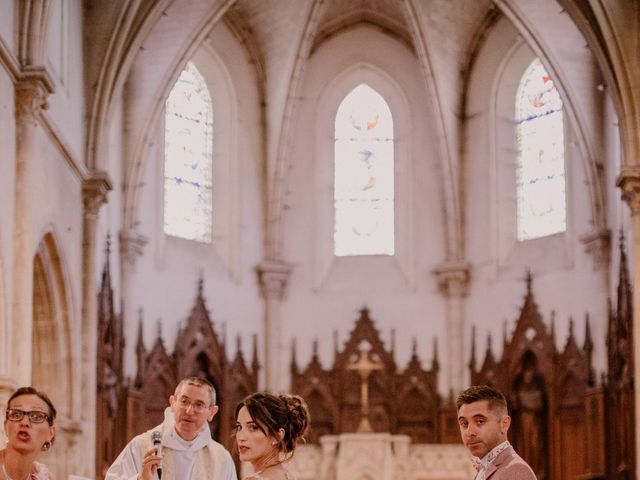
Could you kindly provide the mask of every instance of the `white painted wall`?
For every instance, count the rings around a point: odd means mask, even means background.
[[[295,265],[284,307],[285,344],[290,346],[292,337],[297,337],[298,364],[303,368],[310,359],[313,338],[320,340],[320,359],[327,368],[333,363],[333,332],[338,331],[341,350],[362,307],[366,305],[388,349],[391,329],[396,329],[396,360],[402,369],[410,357],[412,338],[418,338],[418,353],[427,368],[430,364],[434,337],[444,342],[444,305],[431,270],[444,260],[444,240],[438,150],[433,136],[434,126],[429,100],[425,94],[416,57],[406,47],[373,29],[361,27],[330,38],[310,58],[301,95],[301,105],[294,122],[296,126],[291,154],[292,164],[284,231],[285,259]],[[333,122],[338,105],[348,92],[364,80],[385,97],[394,117],[396,148],[396,257],[333,257]]]
[[[55,94],[49,98],[49,113],[61,136],[78,162],[82,162],[84,157],[84,141],[85,137],[84,122],[83,54],[82,43],[82,6],[80,0],[54,0],[51,6],[47,45],[56,45],[60,48],[46,49],[45,64],[55,84]]]
[[[13,0],[0,0],[0,11],[3,13],[0,16],[0,37],[2,42],[10,51],[14,52],[17,47],[15,42],[16,38],[15,31],[15,19],[17,8],[17,3]]]
[[[226,188],[231,195],[237,195],[237,200],[231,203],[227,197],[221,211],[220,203],[214,206],[214,215],[225,215],[230,221],[214,227],[214,237],[229,235],[237,240],[223,252],[215,241],[211,246],[162,234],[163,128],[158,128],[158,138],[145,163],[139,207],[140,219],[139,232],[149,240],[130,280],[129,298],[133,300],[127,307],[127,353],[126,374],[133,375],[136,369],[133,353],[136,341],[138,309],[143,309],[145,345],[150,348],[157,335],[158,322],[162,323],[162,336],[168,349],[172,351],[179,323],[186,320],[195,301],[197,282],[201,275],[204,280],[204,294],[216,331],[221,335],[225,323],[228,341],[229,356],[235,355],[235,335],[242,335],[245,358],[251,360],[252,334],[262,334],[263,309],[254,268],[262,259],[262,224],[258,167],[261,161],[260,142],[259,104],[255,84],[255,76],[237,40],[221,25],[212,32],[208,44],[195,54],[194,62],[209,84],[212,101],[225,102],[232,111],[214,112],[214,161],[225,161],[225,155],[218,152],[222,143],[233,143],[227,150],[236,160],[214,180],[214,198],[217,189]],[[225,124],[223,118],[234,118],[235,125]]]
[[[565,113],[565,151],[567,188],[567,232],[524,242],[515,241],[515,185],[511,180],[515,180],[516,148],[512,140],[515,129],[507,106],[512,106],[517,82],[526,67],[535,56],[504,17],[490,33],[475,62],[469,85],[467,112],[468,121],[465,136],[467,246],[468,258],[472,266],[472,284],[467,306],[467,326],[476,325],[480,360],[484,359],[487,334],[492,334],[494,354],[500,355],[504,324],[509,339],[525,293],[525,277],[528,267],[534,275],[533,292],[545,321],[549,324],[551,311],[556,311],[556,336],[559,348],[563,348],[567,337],[570,317],[575,316],[575,335],[580,346],[584,339],[584,316],[590,314],[593,339],[603,339],[606,332],[607,272],[594,270],[592,257],[586,254],[580,237],[592,229],[592,218],[583,159],[577,145],[575,126]],[[594,349],[594,365],[599,371],[606,367],[605,344],[597,340]]]

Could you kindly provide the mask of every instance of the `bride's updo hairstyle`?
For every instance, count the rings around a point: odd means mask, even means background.
[[[307,405],[302,397],[296,395],[286,394],[275,395],[268,393],[259,392],[248,396],[236,407],[235,414],[236,419],[240,410],[244,406],[255,423],[266,436],[279,440],[277,446],[278,450],[288,456],[292,456],[297,442],[303,440],[310,423],[310,417]],[[285,432],[280,439],[280,429]]]

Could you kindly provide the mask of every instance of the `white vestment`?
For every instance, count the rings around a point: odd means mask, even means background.
[[[151,431],[162,431],[163,460],[162,465],[162,480],[237,480],[235,466],[229,453],[223,446],[212,439],[207,423],[193,441],[186,441],[179,436],[175,430],[174,417],[169,407],[165,411],[165,419],[162,424],[149,431],[135,437],[123,450],[106,473],[105,480],[132,480],[137,478],[142,468],[142,459],[145,452],[152,446]]]

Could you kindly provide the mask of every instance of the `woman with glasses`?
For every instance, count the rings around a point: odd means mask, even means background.
[[[275,395],[268,393],[256,393],[247,397],[237,406],[235,414],[236,419],[235,436],[237,450],[241,461],[250,462],[255,472],[244,480],[293,480],[293,476],[289,472],[284,465],[293,455],[297,442],[303,438],[309,426],[310,420],[307,405],[301,397],[287,394]]]
[[[22,387],[15,391],[8,401],[4,426],[8,441],[6,447],[0,451],[0,480],[50,480],[51,476],[45,466],[35,461],[40,452],[49,450],[54,442],[55,434],[55,423],[56,411],[51,401],[46,394],[31,387]]]

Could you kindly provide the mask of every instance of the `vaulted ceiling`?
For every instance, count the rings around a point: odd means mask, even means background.
[[[87,140],[87,163],[89,168],[103,169],[108,144],[106,139],[118,97],[124,97],[125,215],[123,230],[134,228],[137,212],[138,181],[166,95],[186,62],[218,22],[224,22],[243,45],[256,73],[256,83],[263,107],[264,133],[262,167],[262,186],[264,195],[265,257],[276,260],[280,254],[281,219],[286,192],[288,151],[305,65],[321,43],[355,26],[368,25],[403,43],[414,53],[437,119],[438,154],[442,162],[443,206],[446,222],[447,260],[455,263],[463,258],[461,171],[461,131],[464,121],[465,85],[477,51],[497,17],[506,16],[553,73],[565,93],[580,87],[580,73],[562,70],[568,55],[581,49],[596,59],[613,97],[620,117],[628,163],[640,160],[638,134],[640,130],[639,95],[640,61],[637,57],[639,5],[623,0],[494,0],[138,0],[85,1],[85,53],[88,123]],[[587,127],[579,134],[592,186],[592,215],[596,224],[603,221],[603,189],[597,178],[601,153],[591,142],[589,120],[594,112],[583,111],[579,105],[569,106],[569,115]]]

